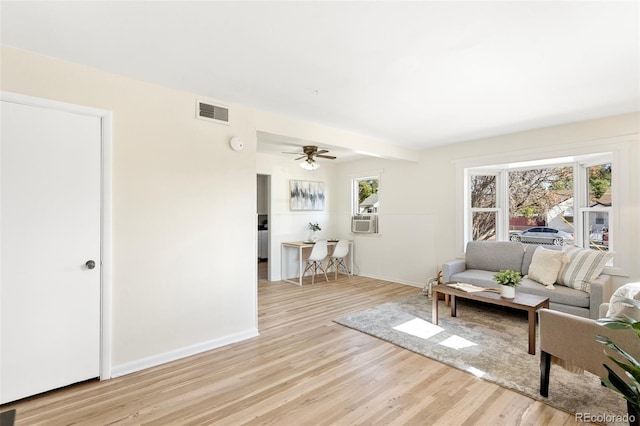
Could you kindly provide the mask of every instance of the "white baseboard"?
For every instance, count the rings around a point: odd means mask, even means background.
[[[111,377],[113,378],[121,376],[180,359],[210,350],[255,337],[259,335],[257,328],[253,328],[240,332],[229,335],[216,339],[200,343],[179,349],[155,355],[112,367],[111,372]]]
[[[423,288],[426,282],[418,282],[396,279],[398,278],[375,275],[359,273],[358,276],[359,276],[386,281],[421,288]]]

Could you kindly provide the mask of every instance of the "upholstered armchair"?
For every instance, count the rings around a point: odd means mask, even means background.
[[[600,377],[607,377],[607,372],[602,364],[612,365],[612,363],[604,354],[605,346],[595,340],[595,335],[604,335],[633,355],[640,358],[640,341],[631,330],[612,330],[597,324],[594,320],[547,309],[540,309],[539,314],[539,322],[541,361],[540,394],[548,398],[550,375],[550,369],[553,356],[560,365],[586,370]],[[604,308],[608,304],[603,304]]]

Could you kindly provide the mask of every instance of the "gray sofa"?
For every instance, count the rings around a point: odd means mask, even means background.
[[[465,259],[458,259],[444,263],[442,268],[444,282],[459,282],[468,283],[487,288],[497,287],[497,283],[493,278],[494,273],[503,269],[509,269],[521,272],[523,276],[527,275],[532,258],[537,245],[508,241],[503,242],[489,241],[474,241],[467,244]],[[554,289],[549,289],[544,285],[527,278],[523,279],[520,286],[516,287],[516,293],[525,293],[548,297],[551,309],[583,317],[595,319],[599,318],[599,307],[604,302],[608,302],[611,291],[611,278],[607,275],[601,274],[598,278],[590,283],[590,293],[580,290],[556,284]],[[545,246],[545,248],[561,250],[561,246]]]

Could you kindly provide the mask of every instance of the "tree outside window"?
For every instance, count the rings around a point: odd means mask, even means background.
[[[471,188],[470,192],[471,216],[471,226],[472,240],[476,241],[481,240],[496,240],[498,205],[497,204],[498,197],[497,192],[497,175],[494,174],[490,175],[472,175],[470,178],[470,184]]]
[[[490,166],[498,172],[490,174],[470,171],[468,204],[469,208],[470,232],[469,236],[472,240],[519,239],[518,235],[527,229],[536,228],[549,228],[571,234],[563,243],[581,243],[572,239],[576,235],[582,236],[581,245],[597,250],[611,250],[610,226],[612,171],[612,163],[601,163],[594,165],[586,165],[579,162],[571,165],[509,169],[508,165]],[[583,188],[581,193],[576,194],[575,188]],[[503,203],[500,198],[502,193],[507,200]],[[548,164],[553,164],[554,160],[550,159]],[[576,177],[575,169],[580,171]]]
[[[546,226],[573,234],[573,167],[555,167],[551,168],[542,168],[508,171],[509,193],[509,232],[523,231],[532,227]]]
[[[598,204],[605,205],[609,207],[611,206],[611,193],[610,195],[612,167],[611,162],[606,164],[597,165],[586,168],[589,179],[589,205]]]
[[[375,177],[370,177],[354,179],[354,195],[357,194],[357,199],[354,199],[354,214],[377,214],[379,205],[379,178],[374,176]]]
[[[610,225],[611,211],[613,206],[611,194],[612,178],[612,167],[611,163],[605,163],[591,166],[586,168],[586,172],[588,179],[588,187],[587,202],[585,207],[581,209],[583,216],[583,224],[584,228],[583,233],[584,239],[583,244],[595,250],[611,250]]]

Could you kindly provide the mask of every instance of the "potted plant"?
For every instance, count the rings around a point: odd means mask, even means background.
[[[314,243],[317,239],[316,235],[315,237],[315,232],[320,231],[321,227],[319,226],[318,222],[309,222],[308,224],[308,228],[310,231],[309,241]]]
[[[601,379],[602,383],[611,389],[620,393],[627,400],[627,404],[629,416],[629,423],[633,425],[638,425],[638,413],[640,413],[640,361],[614,343],[607,336],[597,335],[595,339],[619,355],[619,357],[614,357],[605,351],[605,355],[618,366],[623,369],[627,378],[626,380],[621,377],[606,364],[604,366],[608,373],[608,377]],[[619,318],[615,317],[602,318],[595,321],[599,324],[611,329],[631,329],[640,340],[640,322],[628,316]],[[628,298],[621,298],[620,301],[627,305],[640,309],[640,300],[636,300]]]
[[[515,287],[520,285],[522,277],[520,273],[512,270],[501,270],[493,275],[493,277],[501,286],[501,296],[505,298],[515,298]]]

